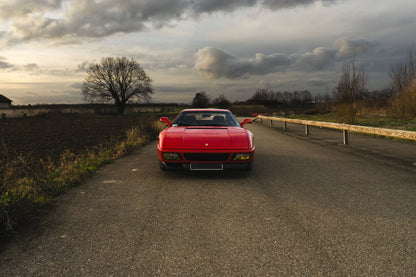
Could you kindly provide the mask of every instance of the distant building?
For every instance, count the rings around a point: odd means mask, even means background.
[[[11,107],[12,100],[11,100],[4,96],[0,94],[0,109],[10,109]]]

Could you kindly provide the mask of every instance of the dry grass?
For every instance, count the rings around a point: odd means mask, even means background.
[[[69,151],[64,151],[57,161],[53,161],[49,158],[45,159],[35,160],[30,156],[20,155],[16,157],[9,155],[7,147],[3,144],[0,151],[0,236],[4,235],[13,231],[14,227],[28,216],[38,207],[43,206],[56,196],[66,191],[70,188],[78,184],[87,176],[94,172],[103,165],[111,162],[125,155],[130,152],[136,147],[156,138],[161,128],[159,124],[155,122],[153,117],[143,118],[138,127],[127,130],[123,139],[113,141],[105,146],[99,145],[80,154],[75,154]]]
[[[400,119],[405,120],[409,120],[416,119],[416,79],[414,79],[412,83],[396,96],[392,98],[391,102],[391,107],[392,113]]]
[[[357,103],[355,102],[352,102],[348,103],[340,103],[336,106],[337,114],[337,121],[342,123],[353,124],[356,122],[357,110],[358,112]]]

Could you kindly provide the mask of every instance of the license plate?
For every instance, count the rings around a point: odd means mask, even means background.
[[[191,163],[190,166],[190,170],[223,170],[223,164],[221,163]]]

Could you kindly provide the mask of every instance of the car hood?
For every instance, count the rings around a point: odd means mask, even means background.
[[[163,148],[174,149],[209,149],[213,150],[215,149],[219,150],[226,149],[249,149],[249,141],[247,133],[245,129],[238,127],[173,127],[166,130]]]

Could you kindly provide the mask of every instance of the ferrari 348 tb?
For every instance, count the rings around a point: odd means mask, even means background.
[[[169,126],[159,134],[158,152],[160,163],[160,168],[163,170],[171,169],[206,170],[214,170],[235,169],[250,170],[252,165],[255,149],[252,131],[243,128],[245,124],[252,123],[252,119],[245,119],[241,124],[229,110],[217,109],[187,109],[178,114],[175,119],[171,123],[167,117],[163,117],[159,120],[166,123]]]

